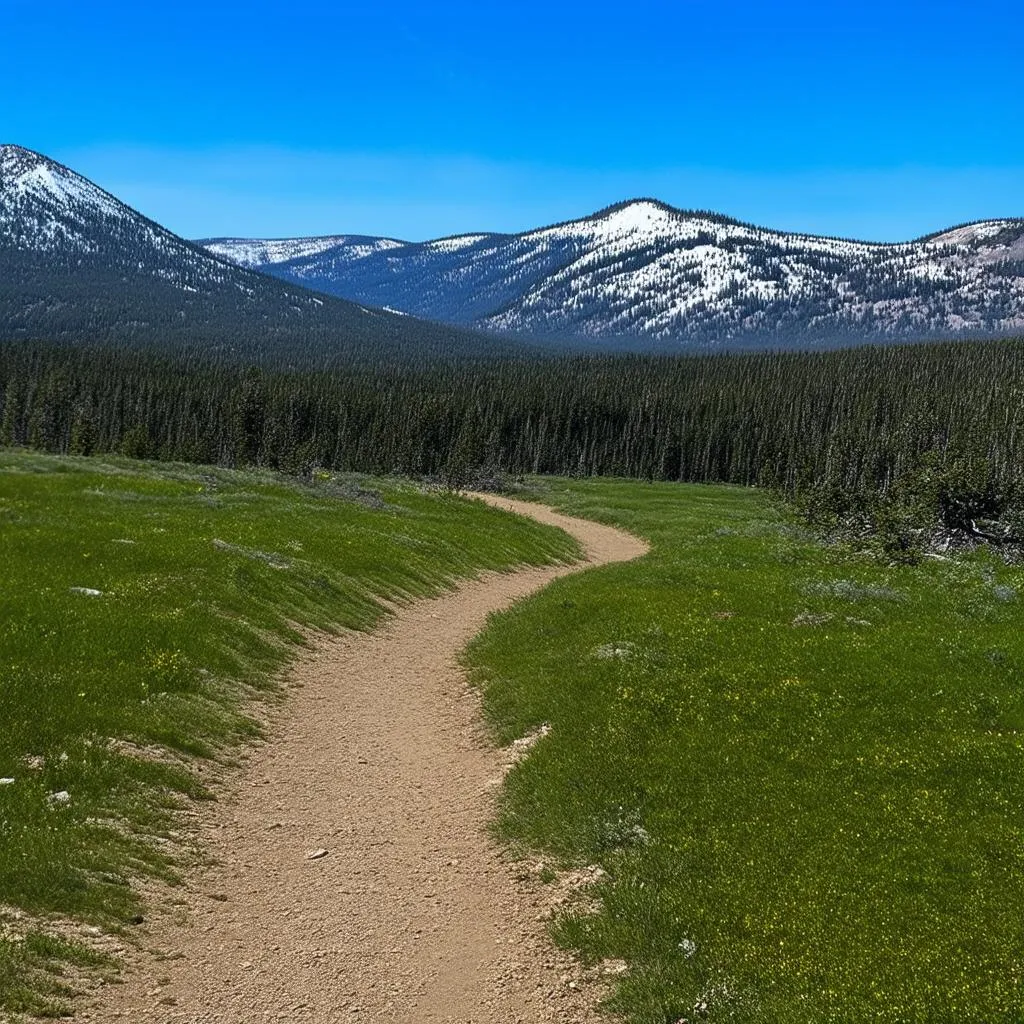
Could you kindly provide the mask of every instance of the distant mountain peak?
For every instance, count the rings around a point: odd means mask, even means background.
[[[19,146],[7,144],[0,147],[0,193],[11,196],[23,192],[59,194],[63,191],[61,182],[73,173],[45,156]]]
[[[718,224],[753,227],[737,219],[716,211],[700,209],[679,208],[654,197],[636,197],[610,205],[582,220],[633,219],[663,221],[667,223],[695,220],[700,220]]]
[[[0,170],[1,180],[6,181],[8,177],[19,175],[40,166],[56,166],[55,162],[41,154],[15,144],[0,144]]]
[[[656,224],[668,225],[676,222],[684,216],[682,212],[658,200],[645,198],[631,200],[611,206],[587,219],[592,222],[614,223],[618,230],[644,229]]]
[[[67,167],[41,154],[19,146],[7,144],[0,147],[0,229],[7,223],[21,223],[24,229],[30,221],[36,225],[37,233],[34,241],[23,234],[20,241],[22,247],[36,245],[43,247],[77,246],[86,251],[93,250],[93,244],[85,240],[89,234],[88,223],[97,217],[142,218],[115,197]]]
[[[623,213],[652,216],[665,215],[680,216],[685,212],[656,198],[648,197],[637,197],[615,203],[596,212],[585,219],[594,220],[603,219]]]
[[[12,144],[0,145],[0,192],[21,188],[41,187],[52,192],[60,192],[64,182],[76,180],[85,184],[86,180],[63,165],[37,152]]]

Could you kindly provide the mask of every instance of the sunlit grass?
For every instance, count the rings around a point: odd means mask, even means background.
[[[575,545],[558,531],[513,519],[484,506],[394,481],[319,478],[304,486],[273,475],[200,467],[47,457],[23,452],[0,452],[0,907],[18,908],[43,924],[51,914],[91,922],[115,931],[140,911],[133,880],[146,873],[173,879],[180,839],[175,809],[208,796],[201,762],[260,731],[242,705],[255,695],[276,696],[276,673],[302,642],[302,629],[369,628],[384,614],[378,598],[397,600],[436,592],[462,575],[575,556]],[[86,955],[78,945],[19,935],[0,921],[0,1009],[60,1010],[62,986],[43,982],[49,965]]]
[[[649,1024],[690,1020],[816,1024],[849,1021],[1019,1023],[1024,1017],[1024,686],[1022,682],[1024,574],[984,555],[893,568],[864,553],[825,548],[787,522],[763,495],[748,490],[600,481],[537,484],[542,496],[567,511],[620,524],[654,542],[648,558],[567,578],[495,620],[469,651],[495,732],[506,741],[548,722],[552,731],[508,778],[498,826],[503,836],[564,864],[598,863],[609,873],[598,889],[601,912],[563,914],[556,935],[592,962],[624,958],[630,965],[610,1000],[629,1020]]]

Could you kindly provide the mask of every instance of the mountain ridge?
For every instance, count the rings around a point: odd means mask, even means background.
[[[467,233],[419,242],[358,236],[357,246],[342,236],[329,236],[317,247],[312,239],[277,240],[281,259],[248,264],[280,277],[360,301],[501,333],[567,337],[587,340],[624,338],[670,346],[733,343],[806,344],[1011,333],[1024,327],[1024,275],[996,264],[1024,262],[1024,218],[989,219],[960,224],[908,242],[887,243],[773,230],[710,211],[679,209],[654,198],[623,200],[587,216],[519,233]],[[200,243],[226,258],[239,258],[244,240],[206,238]],[[299,245],[318,249],[312,256],[297,253]]]
[[[784,235],[788,237],[846,243],[857,246],[886,248],[927,243],[955,231],[991,224],[1024,224],[1024,216],[982,218],[961,222],[906,240],[889,242],[838,234],[822,234],[794,229],[773,228],[709,209],[690,207],[676,207],[653,196],[638,196],[612,203],[589,214],[557,221],[519,232],[498,231],[460,232],[417,241],[389,236],[377,236],[361,234],[345,234],[279,236],[260,238],[241,236],[211,236],[193,239],[195,244],[204,247],[231,242],[269,244],[289,242],[328,242],[336,240],[339,245],[346,240],[386,241],[403,245],[421,245],[468,238],[513,238],[598,219],[634,205],[650,204],[682,218],[697,218],[762,232]]]
[[[874,342],[1010,335],[1024,330],[1024,218],[988,219],[957,225],[910,242],[884,243],[775,231],[711,211],[680,209],[650,197],[622,200],[586,216],[519,233],[467,233],[419,242],[365,235],[333,235],[280,239],[182,239],[61,163],[21,146],[3,145],[0,156],[0,337],[198,344],[225,353],[304,351],[306,359],[356,355],[373,348],[453,355],[492,355],[543,339],[569,347],[675,351],[727,347],[811,348]]]

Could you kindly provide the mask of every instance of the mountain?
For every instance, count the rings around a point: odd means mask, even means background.
[[[506,347],[478,334],[326,296],[236,265],[161,227],[70,169],[42,155],[16,146],[0,146],[0,340],[33,339],[46,341],[151,344],[243,358],[312,361],[363,358],[405,359],[449,354],[480,354]],[[315,247],[294,250],[295,254],[310,255]],[[267,256],[279,253],[273,248],[258,250]]]
[[[905,244],[880,244],[773,231],[710,213],[678,210],[654,200],[642,199],[616,205],[586,218],[519,234],[474,234],[417,243],[359,236],[280,240],[207,239],[200,243],[217,255],[324,292],[433,319],[502,333],[561,338],[623,340],[634,346],[677,348],[684,345],[829,345],[860,341],[1000,335],[1024,330],[1024,220],[991,220],[956,228]]]

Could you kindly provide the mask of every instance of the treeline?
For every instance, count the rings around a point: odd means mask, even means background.
[[[25,343],[0,345],[0,443],[67,453],[119,452],[154,459],[266,466],[300,474],[315,468],[462,478],[478,470],[591,475],[748,484],[836,496],[885,492],[923,472],[967,472],[973,486],[1003,493],[1020,490],[1024,476],[1024,341],[865,348],[809,354],[753,354],[678,357],[594,355],[472,363],[449,361],[424,368],[358,366],[327,371],[279,371],[129,350],[74,348]]]

